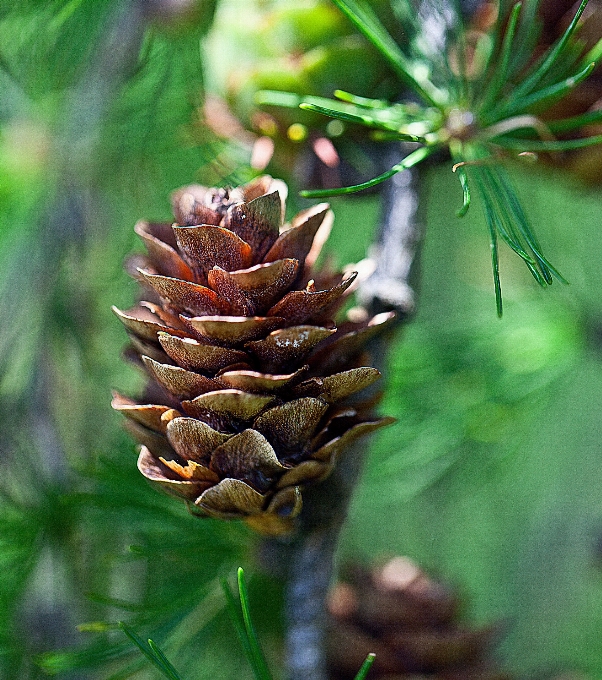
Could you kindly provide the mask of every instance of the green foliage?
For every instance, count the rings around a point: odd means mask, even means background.
[[[378,436],[367,462],[343,540],[340,559],[371,561],[395,554],[408,554],[434,573],[445,575],[464,594],[467,614],[479,622],[503,621],[508,625],[500,658],[519,677],[568,668],[592,678],[599,678],[602,660],[595,630],[600,625],[602,596],[598,542],[602,518],[599,465],[599,415],[602,405],[599,321],[602,309],[594,278],[602,252],[594,223],[600,208],[600,193],[567,186],[560,177],[523,173],[521,198],[528,200],[534,215],[545,215],[553,257],[571,270],[574,282],[543,297],[535,294],[518,260],[500,255],[513,277],[508,287],[504,320],[493,323],[488,308],[488,262],[472,240],[481,230],[477,212],[466,217],[467,242],[449,243],[450,217],[438,207],[453,200],[456,182],[444,167],[430,173],[427,192],[427,235],[422,257],[422,283],[419,312],[394,347],[383,411],[397,417],[398,423]],[[565,221],[566,205],[575,210],[574,222]]]
[[[238,604],[228,584],[222,577],[221,583],[228,607],[230,616],[256,680],[272,680],[272,676],[261,648],[251,616],[249,606],[249,598],[243,569],[239,568],[237,574],[238,593],[240,599]],[[119,626],[127,636],[147,659],[169,680],[183,680],[161,649],[149,638],[146,643],[124,623],[120,621]],[[356,675],[355,680],[364,680],[375,659],[375,654],[370,652]]]
[[[125,338],[109,309],[113,303],[130,305],[135,291],[121,270],[125,255],[135,247],[132,226],[140,216],[168,217],[168,193],[181,184],[203,178],[203,165],[211,161],[212,137],[200,148],[184,136],[202,96],[202,73],[198,42],[211,17],[212,3],[205,3],[204,21],[174,31],[157,17],[151,26],[134,3],[82,1],[63,3],[28,2],[4,3],[0,15],[0,186],[0,312],[5,320],[0,331],[0,405],[3,475],[0,502],[0,593],[0,676],[34,678],[42,672],[61,673],[101,664],[131,666],[131,651],[106,626],[82,652],[75,625],[83,621],[112,621],[118,610],[128,613],[128,625],[156,627],[172,651],[206,630],[221,612],[209,586],[223,564],[244,551],[247,533],[234,529],[224,534],[184,513],[175,514],[137,478],[133,446],[108,406],[111,388],[138,389],[141,378],[118,360]],[[191,584],[186,595],[164,570],[167,563]],[[203,564],[198,563],[198,545],[208,543]]]
[[[336,5],[387,61],[399,79],[423,103],[389,103],[334,91],[339,101],[318,97],[285,97],[281,94],[267,91],[259,94],[259,103],[280,106],[294,106],[339,120],[372,128],[374,139],[420,143],[423,150],[421,161],[435,153],[445,151],[450,154],[463,190],[463,204],[457,216],[465,215],[470,205],[469,176],[482,198],[490,239],[497,312],[502,315],[502,299],[499,272],[498,238],[502,240],[522,259],[537,282],[543,287],[563,278],[544,256],[514,189],[501,166],[501,160],[511,152],[530,155],[581,148],[602,143],[602,135],[566,140],[553,139],[553,132],[573,132],[591,116],[545,122],[539,117],[548,108],[569,94],[593,72],[596,63],[584,61],[574,35],[588,0],[583,0],[565,31],[547,51],[534,61],[524,49],[524,29],[538,2],[531,2],[521,18],[522,2],[512,5],[509,17],[502,11],[490,34],[483,33],[469,58],[468,34],[459,15],[450,22],[439,15],[440,30],[447,33],[445,46],[440,46],[447,58],[445,63],[438,63],[428,40],[420,40],[418,21],[407,18],[409,39],[405,51],[393,39],[368,3],[363,0],[333,0]],[[369,181],[338,189],[304,191],[303,196],[313,198],[346,194],[372,187],[413,164],[414,151],[406,161]],[[531,44],[538,33],[531,29],[529,36]],[[594,57],[599,53],[593,49],[587,56]]]

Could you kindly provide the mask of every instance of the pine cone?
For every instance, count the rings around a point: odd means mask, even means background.
[[[329,602],[331,621],[328,643],[330,673],[333,680],[352,680],[368,653],[373,652],[377,655],[369,677],[373,680],[384,679],[390,680],[438,678],[444,680],[507,680],[508,676],[486,662],[487,653],[497,631],[495,625],[474,630],[458,622],[459,600],[448,588],[430,578],[407,558],[398,557],[371,573],[361,568],[352,569],[345,581],[336,585],[330,593]]]
[[[352,404],[346,399],[379,379],[378,370],[362,365],[365,343],[389,324],[393,314],[382,314],[361,323],[347,322],[336,328],[332,320],[357,275],[315,271],[313,266],[333,219],[326,203],[303,211],[282,228],[286,186],[266,175],[236,189],[208,189],[195,185],[179,190],[172,196],[176,225],[139,223],[135,226],[149,253],[130,262],[133,272],[145,289],[145,300],[127,312],[114,310],[125,326],[133,343],[128,354],[143,367],[150,379],[143,404],[116,394],[112,406],[127,416],[128,428],[142,445],[138,467],[147,480],[188,502],[199,514],[222,518],[242,518],[262,533],[278,534],[290,531],[301,508],[301,487],[328,477],[338,457],[352,441],[392,420],[371,418],[368,405]]]

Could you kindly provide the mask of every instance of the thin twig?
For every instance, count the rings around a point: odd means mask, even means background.
[[[325,602],[333,571],[333,564],[340,532],[347,514],[350,499],[362,469],[367,444],[363,441],[348,449],[328,481],[304,491],[304,510],[301,517],[302,524],[287,555],[289,563],[286,595],[287,611],[287,659],[289,680],[326,680],[325,645],[327,621]],[[414,294],[410,282],[423,228],[418,216],[418,169],[401,172],[385,187],[381,228],[372,255],[375,260],[374,274],[364,285],[360,297],[370,314],[385,310],[397,310],[400,321],[407,319],[414,307]],[[386,361],[386,340],[377,340],[370,349],[379,368],[383,368]]]
[[[360,287],[357,294],[358,300],[371,314],[392,310],[398,314],[399,320],[404,320],[414,311],[416,303],[415,263],[420,242],[423,235],[423,228],[419,214],[420,205],[418,187],[419,169],[413,168],[399,173],[392,178],[383,193],[382,202],[382,214],[379,234],[377,240],[370,248],[369,255],[374,264],[374,272]]]
[[[323,483],[305,492],[302,525],[291,548],[286,596],[288,680],[327,680],[325,644],[327,621],[325,602],[333,571],[333,563],[341,528],[346,517],[351,496],[363,466],[367,445],[363,442],[346,451],[331,477]],[[359,290],[358,298],[370,314],[392,309],[397,312],[399,323],[406,321],[415,309],[415,272],[423,230],[419,189],[420,170],[416,167],[400,172],[384,185],[381,222],[377,240],[369,255],[374,261],[374,272]],[[421,43],[431,50],[434,63],[447,53],[447,43],[459,20],[454,0],[421,0],[417,8]],[[376,367],[383,372],[387,361],[388,339],[379,337],[370,348]],[[401,159],[384,158],[389,168]],[[461,9],[470,11],[470,2],[458,3]],[[392,153],[401,153],[398,146]]]

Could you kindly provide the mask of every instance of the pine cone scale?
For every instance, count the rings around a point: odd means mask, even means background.
[[[305,262],[314,242],[317,233],[330,211],[328,204],[321,204],[305,212],[297,223],[293,222],[292,227],[282,233],[270,249],[264,259],[265,264],[280,259],[291,258],[301,262]]]
[[[154,289],[161,299],[180,312],[188,312],[196,316],[223,314],[228,314],[231,308],[227,301],[222,298],[213,290],[199,284],[150,273],[138,268],[139,273],[148,284]]]
[[[152,225],[143,221],[139,221],[135,227],[135,231],[145,244],[151,260],[162,264],[162,274],[178,279],[189,280],[193,278],[193,274],[190,268],[178,254],[172,246],[152,233]],[[157,229],[163,236],[163,238],[169,238],[164,233],[165,229]],[[157,228],[159,228],[163,225],[153,225]]]
[[[196,397],[203,393],[218,390],[223,386],[218,382],[202,375],[179,367],[160,363],[147,356],[142,356],[142,360],[145,366],[154,379],[171,394],[181,399],[191,399]]]
[[[181,227],[173,226],[177,243],[185,258],[200,281],[207,281],[207,273],[215,266],[218,266],[228,271],[247,268],[253,263],[253,254],[251,246],[230,230],[215,226],[201,225],[199,226]]]
[[[249,244],[255,254],[255,262],[260,262],[279,237],[280,226],[282,222],[282,201],[278,190],[274,192],[260,196],[245,204],[235,204],[230,208],[226,217],[224,226],[232,231]]]
[[[156,484],[164,490],[191,501],[198,497],[214,485],[209,482],[192,481],[184,479],[175,473],[171,472],[168,467],[145,446],[143,444],[138,461],[138,469],[148,480]]]
[[[192,371],[196,370],[213,373],[233,364],[245,361],[249,357],[245,352],[235,349],[208,344],[204,344],[192,338],[181,338],[161,331],[158,335],[159,342],[165,353],[180,366]]]
[[[233,435],[218,432],[202,421],[194,418],[186,417],[176,417],[167,424],[166,432],[169,442],[177,454],[183,459],[198,462],[209,462],[213,451],[233,436]]]
[[[328,408],[328,404],[320,399],[308,397],[294,400],[268,410],[257,417],[254,426],[258,431],[263,433],[278,451],[281,460],[294,460],[305,454],[311,438],[317,429]]]
[[[207,482],[211,485],[218,483],[220,478],[214,471],[207,467],[194,461],[187,461],[186,465],[182,465],[176,461],[160,456],[159,460],[173,472],[183,479],[193,481]]]
[[[230,387],[253,393],[267,393],[271,394],[281,390],[297,380],[302,375],[307,372],[307,366],[304,366],[292,373],[281,375],[276,375],[243,370],[234,371],[230,371],[220,374],[220,381]]]
[[[288,367],[305,359],[316,346],[329,337],[336,333],[336,329],[329,329],[318,326],[301,325],[274,331],[264,339],[247,343],[246,347],[260,360],[264,369],[271,371],[279,366]]]
[[[358,274],[354,272],[335,286],[327,290],[318,291],[312,290],[311,281],[306,290],[294,291],[289,292],[267,312],[267,316],[280,316],[287,319],[287,325],[298,325],[303,323],[340,299],[356,278]]]
[[[241,314],[250,316],[263,313],[288,289],[295,279],[299,265],[297,260],[286,259],[258,265],[248,269],[229,272],[216,267],[209,272],[208,277],[209,284],[219,295],[230,303],[234,314]],[[277,314],[268,314],[268,316],[277,316]]]
[[[116,393],[112,401],[112,406],[115,410],[119,411],[128,417],[151,430],[158,431],[162,431],[162,425],[161,416],[170,410],[170,406],[160,405],[140,405],[129,399]]]
[[[127,312],[120,311],[116,306],[111,309],[127,329],[135,338],[156,342],[159,332],[164,332],[168,331],[172,334],[180,334],[183,338],[187,335],[170,327],[158,322],[160,320],[148,310],[145,310],[142,306],[138,306]]]
[[[249,421],[259,414],[274,401],[274,397],[270,395],[260,395],[233,389],[226,389],[200,395],[192,400],[184,400],[181,405],[188,414],[199,418],[217,416],[227,420],[242,421]]]
[[[221,316],[204,316],[191,318],[182,317],[185,324],[197,335],[198,339],[228,347],[234,347],[262,337],[276,329],[284,323],[284,319],[280,317],[269,317]]]
[[[230,477],[242,480],[263,494],[268,491],[276,479],[280,477],[287,468],[278,459],[273,448],[264,436],[256,430],[247,429],[227,441],[213,452],[211,460],[211,468],[222,478]]]
[[[236,519],[242,514],[250,516],[260,514],[265,506],[266,497],[241,480],[234,478],[225,478],[215,485],[205,490],[195,502],[196,506],[211,516],[226,519]]]

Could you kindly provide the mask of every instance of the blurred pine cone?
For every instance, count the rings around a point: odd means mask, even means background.
[[[200,514],[223,518],[242,518],[262,533],[277,534],[290,531],[301,508],[301,487],[329,476],[338,457],[353,440],[391,421],[370,417],[368,405],[341,403],[377,380],[379,371],[363,365],[365,343],[389,323],[393,314],[383,314],[360,323],[347,322],[336,328],[332,319],[357,275],[315,271],[314,264],[333,219],[326,203],[299,213],[289,225],[282,226],[286,186],[266,175],[236,189],[208,189],[197,185],[183,188],[172,195],[176,225],[140,222],[135,226],[149,253],[130,262],[132,273],[144,287],[145,300],[127,312],[114,309],[131,337],[130,356],[144,368],[150,380],[142,403],[116,395],[112,405],[127,417],[128,428],[142,445],[138,466],[145,478],[190,503]]]
[[[335,586],[328,597],[331,622],[328,643],[330,677],[334,680],[352,680],[368,653],[374,652],[376,657],[369,676],[373,680],[425,680],[431,678],[450,680],[507,680],[508,676],[487,662],[488,650],[497,633],[497,627],[470,628],[459,622],[459,600],[447,587],[433,580],[407,558],[397,557],[373,572],[357,567],[351,570],[344,581]]]

